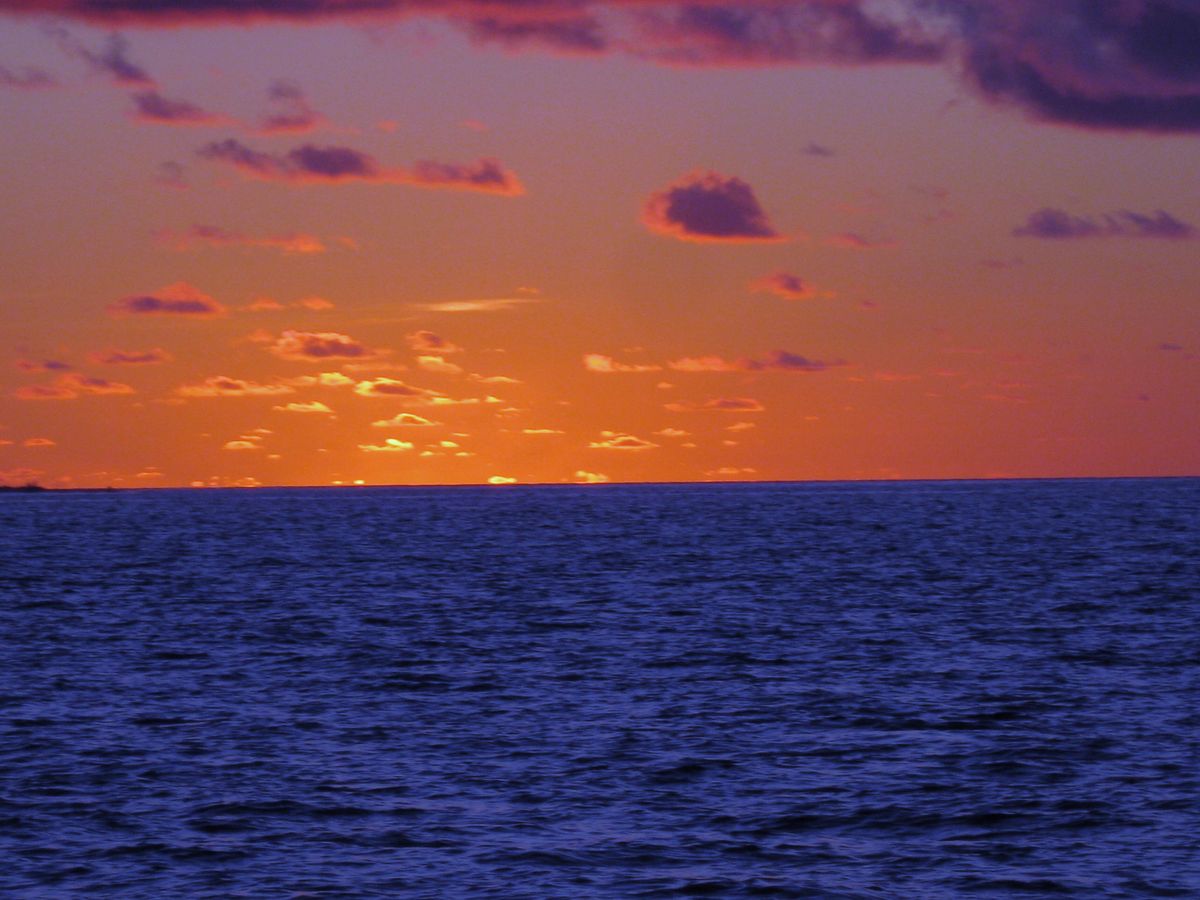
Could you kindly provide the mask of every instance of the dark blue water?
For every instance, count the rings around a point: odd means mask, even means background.
[[[203,491],[0,495],[0,894],[5,897],[774,897],[943,898],[970,896],[1200,897],[1200,480],[1079,482]]]

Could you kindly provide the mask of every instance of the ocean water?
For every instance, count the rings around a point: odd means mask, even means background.
[[[759,897],[765,898],[1200,897],[1200,480],[1165,480],[863,484],[348,489],[13,494],[0,497],[0,897]]]

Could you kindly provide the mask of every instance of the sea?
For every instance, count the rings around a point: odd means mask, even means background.
[[[622,898],[702,896],[726,898],[1200,897],[1200,479],[356,488],[9,493],[0,496],[0,897],[162,898]]]

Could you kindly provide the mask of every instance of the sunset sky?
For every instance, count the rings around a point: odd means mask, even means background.
[[[756,3],[269,0],[0,0],[0,366],[0,482],[86,487],[927,478],[1200,474],[1200,3],[1193,0],[798,0]]]

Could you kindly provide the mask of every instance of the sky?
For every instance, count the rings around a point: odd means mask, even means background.
[[[372,0],[0,0],[0,483],[98,487],[543,483],[1200,475],[1200,2],[1192,0],[767,0],[760,2]]]

